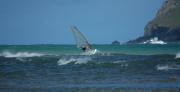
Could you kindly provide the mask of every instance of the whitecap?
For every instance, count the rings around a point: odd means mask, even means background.
[[[123,60],[119,60],[117,61],[113,61],[113,63],[116,63],[114,64],[119,63],[124,63],[128,61]]]
[[[85,64],[92,59],[89,57],[79,57],[77,58],[73,57],[67,58],[69,57],[65,57],[60,59],[59,59],[57,63],[59,65],[64,65],[72,63],[77,64]]]
[[[180,53],[177,53],[175,59],[176,59],[180,58]]]
[[[8,58],[21,57],[39,57],[44,55],[40,53],[28,52],[18,52],[14,53],[7,51],[5,51],[1,53],[0,56],[7,57]]]
[[[169,66],[167,65],[158,65],[156,66],[157,70],[168,70],[169,68]]]
[[[176,64],[160,64],[156,66],[157,70],[176,70],[180,69],[180,65]]]

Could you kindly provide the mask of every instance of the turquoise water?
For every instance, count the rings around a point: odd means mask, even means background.
[[[93,45],[93,48],[95,48],[101,52],[104,53],[112,53],[121,54],[138,55],[147,55],[164,54],[174,54],[174,55],[180,52],[180,44],[173,44],[161,45],[157,45],[136,44],[132,45]],[[7,52],[17,53],[18,52],[35,52],[50,55],[80,55],[81,53],[82,52],[78,49],[77,49],[75,45],[2,45],[4,46],[0,46],[0,53]]]
[[[0,92],[33,92],[31,91],[40,92],[120,92],[173,92],[179,92],[180,88],[180,44],[154,45],[133,44],[135,45],[93,45],[93,47],[100,51],[101,54],[93,55],[90,56],[86,55],[82,55],[81,51],[77,49],[75,45],[0,45]]]

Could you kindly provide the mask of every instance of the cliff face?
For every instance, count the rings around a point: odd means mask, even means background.
[[[163,4],[162,6],[157,13],[154,19],[147,24],[145,28],[144,35],[145,36],[139,37],[139,38],[135,40],[129,41],[131,43],[135,43],[144,41],[153,37],[157,37],[161,40],[168,42],[180,42],[180,0],[166,0]]]

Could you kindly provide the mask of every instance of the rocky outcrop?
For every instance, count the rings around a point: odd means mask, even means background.
[[[120,42],[116,40],[111,43],[113,45],[120,45]]]
[[[135,40],[132,40],[127,43],[137,43],[142,42],[153,37],[157,37],[161,40],[168,42],[180,42],[180,0],[166,0],[163,4],[161,8],[157,13],[155,18],[146,25],[144,33],[144,36],[140,37]]]

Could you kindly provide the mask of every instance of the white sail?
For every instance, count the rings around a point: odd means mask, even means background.
[[[91,49],[91,45],[89,44],[87,40],[83,35],[77,28],[78,27],[72,26],[71,28],[71,32],[72,31],[76,41],[77,47],[84,51],[92,50]]]

